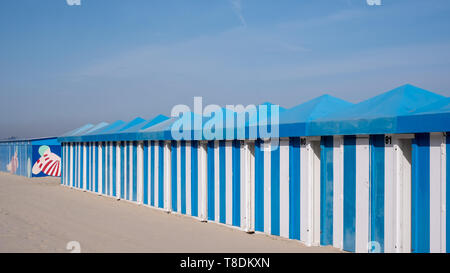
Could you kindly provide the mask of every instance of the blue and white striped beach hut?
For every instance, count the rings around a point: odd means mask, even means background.
[[[259,232],[300,241],[308,245],[330,245],[351,252],[449,252],[447,232],[449,179],[446,173],[448,163],[446,151],[448,137],[446,132],[450,131],[449,102],[447,98],[410,85],[405,85],[362,102],[354,104],[326,95],[288,109],[280,109],[279,123],[272,123],[270,116],[245,117],[245,128],[236,128],[225,122],[214,130],[214,139],[202,134],[205,128],[209,129],[215,116],[203,116],[188,112],[179,117],[159,116],[151,120],[137,118],[127,123],[118,121],[111,124],[87,125],[59,138],[63,148],[63,167],[62,183],[68,186],[165,210],[235,227],[248,232]],[[250,135],[251,130],[267,125],[279,127],[279,136],[268,139],[260,134]],[[200,122],[200,130],[194,126],[180,133],[179,127],[183,120]],[[240,113],[224,110],[236,119]],[[184,139],[173,135],[184,134]]]

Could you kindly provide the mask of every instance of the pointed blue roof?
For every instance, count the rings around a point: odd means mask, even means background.
[[[392,133],[396,132],[397,122],[397,117],[401,115],[409,115],[416,110],[438,101],[445,97],[409,84],[406,84],[354,105],[344,110],[324,117],[310,123],[308,127],[308,134],[313,135],[331,135],[340,134],[344,135],[353,134],[371,134]]]
[[[438,132],[450,132],[450,98],[445,98],[436,102],[421,108],[411,114],[398,117],[398,129],[403,132],[408,133],[415,133]]]
[[[91,128],[95,126],[94,125],[89,123],[89,124],[84,125],[78,128],[68,132],[62,135],[65,136],[74,136],[82,133],[87,131]]]
[[[103,128],[109,125],[109,124],[105,122],[102,122],[98,124],[93,127],[87,131],[82,134],[84,135],[89,134],[102,129]]]
[[[107,126],[104,127],[99,130],[93,132],[90,134],[95,134],[95,135],[99,134],[103,134],[108,133],[117,129],[124,126],[127,123],[121,120],[118,120],[112,123]]]
[[[137,117],[127,123],[122,127],[120,128],[116,131],[114,132],[125,132],[129,129],[131,129],[145,122],[146,122],[146,120],[140,117]]]
[[[169,119],[169,117],[163,115],[159,115],[154,118],[150,120],[141,127],[140,130],[144,130],[149,128],[164,121]]]
[[[324,117],[333,113],[345,110],[354,104],[347,101],[326,94],[291,108],[284,112],[280,114],[280,123],[291,123],[304,122],[313,120]]]

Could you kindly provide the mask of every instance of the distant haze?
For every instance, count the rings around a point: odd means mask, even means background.
[[[407,83],[447,96],[450,90],[450,0],[382,0],[382,6],[368,6],[365,0],[321,0],[309,1],[287,0],[167,0],[163,1],[135,0],[81,0],[81,6],[68,6],[65,0],[2,0],[0,14],[0,139],[11,136],[28,137],[59,135],[87,123],[112,122],[118,119],[126,121],[138,116],[149,119],[159,114],[170,115],[171,107],[179,103],[193,105],[193,96],[202,96],[205,104],[256,104],[268,101],[288,108],[326,93],[353,102],[360,101]]]

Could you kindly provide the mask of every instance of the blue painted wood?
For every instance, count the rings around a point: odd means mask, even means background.
[[[428,133],[422,133],[415,136],[412,143],[412,170],[411,191],[412,195],[411,228],[412,237],[411,244],[411,251],[414,253],[430,253],[430,137]]]
[[[191,210],[192,216],[198,216],[198,141],[192,141],[191,144],[192,145],[191,150]]]
[[[180,144],[181,151],[180,152],[180,170],[181,178],[180,176],[181,182],[180,181],[181,186],[181,195],[180,193],[181,199],[181,212],[182,214],[186,214],[186,141],[182,140]]]
[[[207,145],[207,214],[208,220],[214,221],[215,219],[215,156],[214,149],[215,145],[214,141],[209,141]]]
[[[178,158],[177,149],[177,141],[171,141],[171,191],[172,211],[177,212],[179,208],[178,207],[178,199],[177,201],[178,194],[177,196],[178,191],[177,178],[178,180],[177,171]]]
[[[133,158],[132,165],[133,163],[132,170],[132,178],[133,176],[132,187],[133,191],[132,196],[132,201],[137,202],[137,146],[139,144],[135,141],[133,141],[132,144],[132,154]]]
[[[343,219],[344,223],[343,236],[343,249],[347,251],[354,252],[355,248],[356,212],[356,136],[344,136],[344,200],[343,204],[344,208],[344,214]]]
[[[164,142],[159,140],[158,145],[158,153],[159,151],[158,160],[158,187],[158,207],[160,208],[164,208]]]
[[[155,158],[155,148],[156,144],[155,141],[151,141],[151,145],[150,149],[151,155],[151,173],[150,184],[151,182],[150,189],[150,195],[151,193],[150,200],[150,204],[151,206],[155,206],[155,163],[156,165]]]
[[[370,240],[379,243],[381,252],[384,252],[384,231],[385,205],[384,201],[385,197],[385,135],[370,135],[370,154],[371,152],[370,180]]]
[[[333,245],[333,136],[325,136],[321,138],[320,182],[320,245]]]
[[[149,189],[149,171],[150,173],[149,166],[149,148],[148,141],[144,141],[143,144],[143,202],[145,205],[149,205],[149,193],[148,195]]]
[[[220,179],[219,184],[220,191],[219,195],[220,211],[220,223],[226,224],[226,151],[225,146],[226,148],[226,142],[224,141],[220,141],[219,144],[219,175]]]
[[[255,141],[255,230],[257,231],[264,232],[264,150],[263,152],[264,146],[264,141],[260,139]]]
[[[289,238],[292,239],[300,240],[300,159],[300,138],[296,137],[294,138],[290,138],[289,143]],[[261,184],[263,188],[263,181]]]

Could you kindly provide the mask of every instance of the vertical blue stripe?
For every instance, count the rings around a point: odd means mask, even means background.
[[[86,179],[85,184],[86,182],[86,190],[89,191],[90,189],[90,177],[89,173],[91,168],[90,167],[90,147],[89,143],[87,143],[86,148]]]
[[[264,231],[264,154],[263,147],[264,143],[261,139],[255,140],[255,230],[262,232]]]
[[[94,177],[95,183],[95,192],[100,192],[98,188],[98,143],[96,142],[94,142],[95,150],[95,179]]]
[[[102,147],[102,193],[105,194],[106,194],[106,161],[107,163],[106,156],[106,147],[107,147],[106,143],[101,143]]]
[[[125,165],[126,167],[125,156],[126,144],[125,142],[121,142],[120,145],[120,176],[121,174],[120,181],[120,197],[121,199],[125,199],[125,178],[126,180],[125,171]]]
[[[232,172],[232,177],[233,181],[232,186],[232,225],[240,227],[240,185],[241,181],[240,180],[241,172],[240,159],[241,161],[240,154],[241,150],[240,148],[241,144],[241,140],[233,140],[232,155],[233,160],[232,167],[233,165]]]
[[[215,169],[214,146],[214,141],[209,141],[207,145],[207,208],[208,220],[214,221],[215,219]]]
[[[132,178],[133,176],[132,187],[133,191],[132,196],[132,201],[136,202],[137,200],[137,147],[138,143],[135,141],[133,142],[132,143],[133,162],[132,171],[133,173]]]
[[[130,161],[132,157],[132,153],[130,153],[130,144],[131,146],[132,142],[125,142],[125,147],[127,155],[126,160],[126,165],[125,163],[126,169],[126,181],[125,185],[126,189],[126,200],[130,200],[131,199],[130,190],[131,192],[130,184],[131,186],[130,176],[131,170]]]
[[[321,140],[320,180],[320,245],[333,245],[333,136],[324,136]]]
[[[450,132],[447,132],[446,139],[446,252],[450,254],[450,170],[450,155],[449,157],[450,151]]]
[[[158,188],[158,207],[160,208],[164,208],[164,143],[163,141],[159,141],[159,163],[158,168],[159,166],[158,173],[159,178],[158,183],[159,181]]]
[[[412,253],[428,253],[430,250],[430,137],[428,133],[424,133],[422,134],[416,134],[412,144],[412,180],[411,191],[412,195],[411,230],[412,236],[411,243]]]
[[[155,206],[155,164],[155,141],[151,141],[151,145],[150,149],[151,155],[151,179],[150,184],[151,182],[150,189],[150,195],[151,193],[150,200],[150,204],[151,206]]]
[[[186,141],[182,140],[180,144],[181,149],[180,154],[181,158],[180,159],[180,169],[181,178],[180,176],[181,182],[180,180],[181,188],[181,212],[182,214],[186,214]]]
[[[117,144],[114,142],[112,142],[112,181],[112,194],[113,196],[117,196],[116,187],[117,189],[117,176],[116,178],[117,172],[116,174],[117,164],[116,160],[117,154]]]
[[[110,177],[110,162],[111,158],[110,149],[110,142],[105,142],[105,161],[106,165],[105,172],[105,180],[104,178],[105,184],[105,191],[106,195],[110,195],[110,181],[108,180],[112,179]]]
[[[384,204],[385,194],[385,135],[371,135],[370,138],[371,155],[370,174],[370,225],[370,240],[379,243],[381,252],[384,252],[384,212],[385,208]]]
[[[192,216],[198,216],[198,141],[192,141],[191,144],[192,144],[191,151],[191,204]]]
[[[295,239],[300,240],[300,159],[300,138],[296,137],[292,137],[289,141],[289,239]],[[261,187],[263,187],[263,181],[261,181]],[[263,210],[263,203],[261,207]],[[263,195],[263,192],[260,194]],[[262,165],[264,164],[262,161]]]
[[[63,142],[61,145],[62,148],[61,153],[61,165],[60,163],[61,169],[61,178],[60,182],[63,186],[65,182],[65,180],[64,182],[65,174],[65,166],[64,164],[66,156],[65,153],[65,145]],[[0,164],[2,164],[1,161]],[[0,151],[1,153],[1,149]]]
[[[171,190],[172,210],[176,212],[178,211],[177,202],[177,190],[178,192],[177,183],[177,178],[178,180],[177,173],[177,166],[178,162],[177,153],[177,141],[171,141]]]
[[[343,206],[344,214],[343,219],[344,223],[343,238],[343,250],[354,252],[355,250],[355,236],[356,214],[356,136],[344,136],[344,202]]]
[[[280,236],[280,149],[279,147],[271,152],[271,234]]]
[[[149,186],[149,167],[148,169],[149,148],[148,141],[144,141],[143,146],[143,203],[147,205],[149,204],[148,192]]]
[[[78,143],[74,143],[74,166],[75,164],[74,173],[74,187],[77,188],[78,188],[78,173],[79,169],[78,162]]]
[[[225,147],[227,142],[223,141],[223,140],[219,142],[219,175],[220,179],[219,184],[219,188],[220,217],[220,223],[226,224],[226,151]]]

